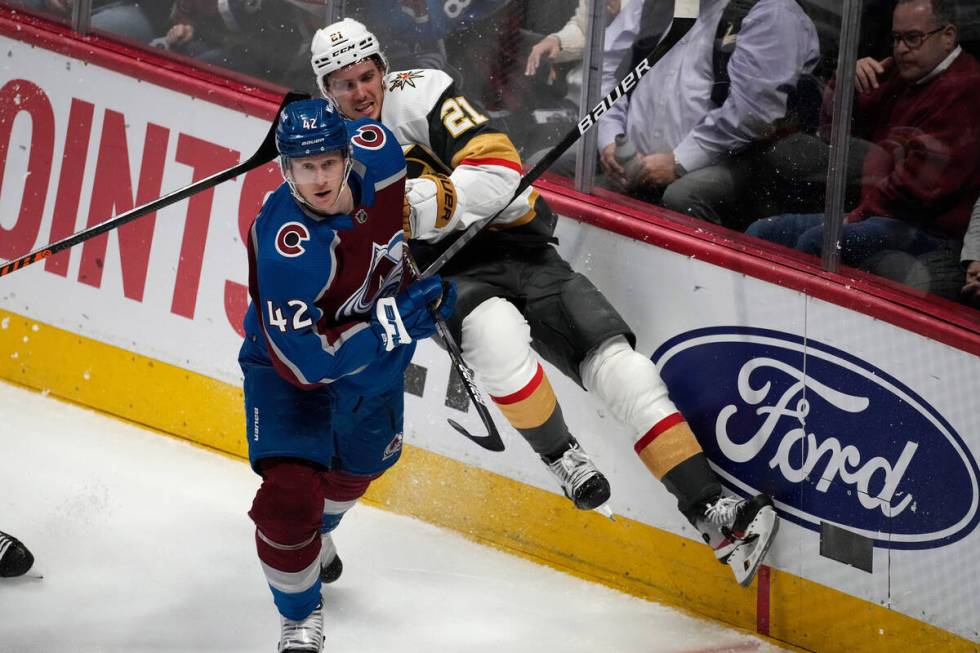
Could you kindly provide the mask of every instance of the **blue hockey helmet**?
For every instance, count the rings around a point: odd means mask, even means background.
[[[333,104],[321,98],[313,98],[290,103],[281,111],[276,131],[276,146],[282,156],[288,158],[299,158],[313,156],[329,152],[340,151],[348,159],[350,147],[347,132],[342,116]]]
[[[314,98],[290,103],[281,111],[276,129],[276,145],[280,155],[280,166],[282,174],[296,200],[311,209],[316,210],[303,196],[297,187],[288,160],[315,156],[333,152],[340,152],[346,161],[337,197],[341,196],[352,166],[349,138],[343,117],[333,103],[321,98]]]

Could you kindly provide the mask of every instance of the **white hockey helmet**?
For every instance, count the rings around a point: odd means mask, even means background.
[[[377,39],[362,23],[348,17],[318,30],[314,35],[311,45],[311,62],[321,93],[326,96],[325,78],[328,74],[359,62],[375,55],[380,61],[384,73],[388,66]]]

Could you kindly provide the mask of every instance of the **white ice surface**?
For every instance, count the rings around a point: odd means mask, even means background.
[[[254,552],[253,527],[246,514],[259,480],[243,462],[0,381],[0,528],[25,541],[37,559],[32,577],[0,580],[0,653],[78,653],[112,651],[273,653],[278,640],[279,622]],[[780,651],[756,637],[539,566],[414,519],[359,505],[346,516],[335,537],[345,566],[341,580],[325,589],[326,652],[512,653]]]

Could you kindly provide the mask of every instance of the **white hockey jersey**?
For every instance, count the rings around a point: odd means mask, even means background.
[[[445,222],[456,221],[456,230],[506,209],[476,241],[489,240],[539,245],[552,241],[556,218],[534,189],[529,188],[507,206],[520,181],[523,169],[519,155],[509,137],[492,126],[489,118],[464,96],[458,93],[451,77],[442,71],[431,69],[415,69],[389,73],[385,79],[385,94],[381,120],[395,135],[402,147],[408,164],[408,176],[447,175],[453,194],[452,205],[446,208]]]

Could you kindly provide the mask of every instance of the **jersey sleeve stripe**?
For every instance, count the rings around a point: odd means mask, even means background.
[[[495,165],[509,168],[521,174],[523,170],[522,164],[500,158],[486,157],[488,158],[468,158],[460,161],[459,166],[474,166]]]
[[[304,375],[299,367],[294,363],[281,351],[272,338],[267,335],[266,339],[271,355],[271,360],[273,364],[278,370],[280,375],[301,388],[308,389],[315,387],[315,384],[310,382]]]
[[[510,139],[504,134],[497,132],[488,132],[475,135],[456,151],[451,160],[451,168],[455,168],[467,161],[486,161],[484,164],[503,165],[514,167],[520,173],[522,169],[520,157]],[[470,165],[481,165],[481,163],[475,163]]]
[[[380,191],[395,183],[406,175],[406,168],[402,167],[399,171],[385,179],[380,180],[375,183],[375,188],[376,192]]]

